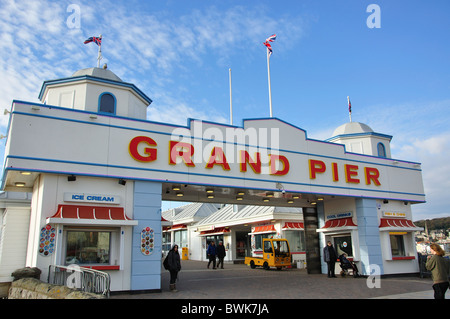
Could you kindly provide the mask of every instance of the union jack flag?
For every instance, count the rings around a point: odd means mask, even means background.
[[[350,96],[347,97],[348,101],[348,106],[349,112],[351,115],[352,110],[351,112],[351,103],[349,97]]]
[[[88,39],[84,41],[84,45],[85,44],[92,42],[96,43],[98,46],[102,46],[101,45],[102,38],[100,37],[89,37]]]
[[[266,39],[266,42],[272,42],[276,40],[276,34],[274,34],[272,35]]]
[[[263,44],[266,46],[268,51],[269,51],[269,55],[271,55],[273,53],[272,48],[269,42],[264,42]]]

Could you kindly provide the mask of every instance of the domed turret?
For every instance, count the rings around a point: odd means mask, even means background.
[[[367,133],[374,132],[368,125],[358,122],[349,122],[340,126],[334,131],[333,136],[334,137],[341,135]]]
[[[124,82],[115,74],[111,71],[107,69],[106,65],[102,68],[89,68],[76,71],[71,77],[47,81],[44,82],[39,95],[39,99],[45,104],[103,114],[107,115],[127,117],[132,118],[146,120],[146,113],[148,105],[153,101],[133,84]]]
[[[358,122],[348,122],[338,127],[333,133],[333,137],[326,140],[330,142],[344,144],[347,150],[345,151],[381,157],[391,157],[390,147],[390,143],[392,136],[375,132],[366,124]]]
[[[94,68],[96,67],[92,68],[82,69],[75,72],[72,76],[73,77],[83,76],[85,75],[93,77],[101,78],[105,79],[119,82],[123,82],[118,76],[111,71],[106,68],[107,67],[101,68]]]

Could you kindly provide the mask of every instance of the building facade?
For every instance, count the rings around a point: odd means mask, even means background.
[[[11,228],[23,235],[26,245],[17,250],[17,268],[28,266],[41,268],[44,281],[50,265],[64,265],[75,264],[109,272],[112,280],[111,289],[115,291],[160,290],[161,262],[164,235],[161,207],[162,200],[220,204],[236,205],[291,208],[301,211],[304,223],[300,230],[300,220],[284,212],[271,213],[273,218],[236,225],[220,220],[208,221],[214,214],[199,221],[192,219],[197,236],[190,245],[199,246],[218,229],[231,250],[230,259],[241,258],[243,238],[270,226],[266,231],[285,236],[291,231],[304,232],[304,258],[309,273],[322,272],[321,248],[330,238],[339,249],[350,253],[363,274],[370,274],[375,264],[382,274],[418,272],[412,233],[417,228],[412,224],[411,205],[425,201],[420,164],[390,158],[390,136],[374,132],[368,125],[350,122],[339,129],[329,141],[310,140],[303,129],[276,118],[248,119],[240,127],[192,119],[184,126],[146,121],[146,109],[152,100],[133,84],[123,81],[108,69],[91,68],[75,72],[71,77],[44,82],[39,97],[41,104],[13,100],[8,127],[2,185],[2,191],[31,193],[31,202],[24,219],[10,209],[3,216],[4,229],[0,254],[2,262],[10,255]],[[250,242],[256,249],[258,238],[256,234]],[[203,258],[204,253],[199,249],[195,258]],[[14,214],[18,222],[8,224]],[[234,233],[233,241],[226,239]]]

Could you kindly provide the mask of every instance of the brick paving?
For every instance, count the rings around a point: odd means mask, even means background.
[[[112,294],[112,299],[211,299],[299,299],[366,299],[370,298],[393,299],[433,299],[432,282],[430,278],[421,278],[415,275],[404,277],[391,277],[381,278],[381,288],[367,288],[367,278],[363,277],[359,278],[347,277],[328,278],[322,274],[309,275],[305,269],[267,270],[260,268],[253,269],[243,264],[225,264],[225,269],[206,269],[207,262],[193,261],[186,261],[182,260],[182,267],[177,284],[178,292],[174,293],[169,291],[169,272],[162,269],[161,284],[162,292],[134,294]]]

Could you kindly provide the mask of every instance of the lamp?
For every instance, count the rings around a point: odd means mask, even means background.
[[[126,185],[126,181],[123,179],[119,179],[118,182],[118,184],[125,186]]]
[[[72,181],[76,181],[76,176],[74,175],[69,175],[67,179],[69,182]]]

